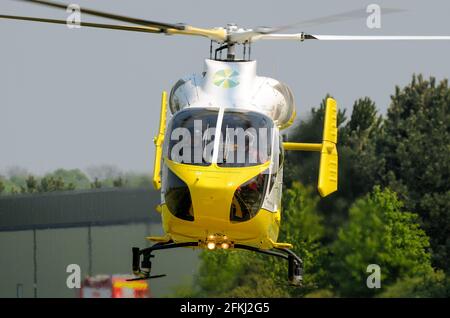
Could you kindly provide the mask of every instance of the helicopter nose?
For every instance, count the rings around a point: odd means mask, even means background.
[[[232,198],[237,187],[236,183],[229,179],[229,175],[225,174],[211,175],[213,174],[203,174],[202,176],[198,176],[190,188],[194,210],[195,219],[201,222],[203,220],[213,220],[216,222],[228,222]]]

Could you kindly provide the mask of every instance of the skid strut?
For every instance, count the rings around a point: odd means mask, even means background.
[[[181,247],[195,247],[200,244],[197,242],[173,243],[175,242],[171,241],[168,242],[163,242],[157,243],[150,247],[144,249],[140,249],[136,247],[132,247],[132,264],[133,274],[139,277],[129,280],[139,280],[155,278],[166,276],[167,275],[158,275],[150,276],[152,264],[150,259],[153,258],[152,252],[158,250],[169,249]],[[140,261],[142,257],[142,262]]]
[[[158,275],[150,276],[152,264],[150,259],[154,257],[151,253],[157,250],[169,249],[181,247],[198,247],[200,242],[193,242],[175,243],[171,241],[168,242],[163,242],[157,243],[150,247],[144,249],[140,249],[136,247],[132,247],[132,266],[133,272],[137,277],[129,280],[141,280],[162,277],[167,275]],[[276,250],[265,250],[241,244],[234,244],[233,248],[242,249],[286,259],[288,262],[288,279],[290,284],[296,286],[301,286],[303,275],[303,263],[299,256],[297,256],[294,252],[287,248],[273,248]]]

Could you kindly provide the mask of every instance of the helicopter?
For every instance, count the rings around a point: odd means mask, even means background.
[[[179,79],[169,92],[162,91],[158,134],[154,139],[155,153],[153,172],[153,187],[161,192],[161,202],[155,209],[160,214],[165,235],[147,237],[154,245],[141,249],[137,247],[132,247],[132,270],[136,280],[156,278],[166,275],[151,275],[153,252],[160,250],[187,247],[209,250],[243,249],[285,259],[288,263],[288,282],[295,286],[301,286],[303,278],[303,263],[301,258],[292,251],[293,244],[278,241],[281,223],[281,203],[283,183],[283,170],[285,151],[312,151],[321,153],[317,190],[322,198],[338,190],[337,113],[339,108],[335,99],[327,98],[325,107],[322,143],[285,142],[281,132],[293,124],[296,117],[296,107],[293,94],[287,85],[273,78],[257,75],[257,62],[251,59],[251,48],[253,43],[262,40],[292,40],[300,42],[312,40],[352,41],[389,40],[450,40],[450,36],[386,36],[318,35],[306,33],[279,33],[294,26],[243,28],[231,23],[225,27],[201,28],[186,24],[158,22],[78,7],[83,15],[89,15],[127,23],[122,25],[76,21],[78,26],[157,34],[199,36],[209,40],[209,58],[204,61],[204,71]],[[69,25],[71,21],[24,16],[0,15],[0,19],[6,19]],[[55,1],[37,0],[16,0],[65,10],[74,9],[69,5]],[[354,11],[327,18],[332,20],[355,18]],[[310,26],[325,20],[320,18],[309,21]],[[237,46],[243,46],[242,57],[238,58]]]

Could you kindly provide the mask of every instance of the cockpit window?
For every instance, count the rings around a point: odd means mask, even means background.
[[[259,165],[267,162],[270,158],[271,154],[273,130],[273,121],[268,117],[257,112],[237,110],[225,110],[221,128],[222,137],[220,144],[217,161],[217,164],[222,167],[239,167]]]
[[[251,111],[235,110],[225,110],[220,128],[216,130],[220,110],[216,108],[189,108],[176,113],[170,123],[165,137],[164,152],[168,159],[180,163],[206,166],[212,164],[216,136],[216,132],[220,135],[217,152],[217,164],[222,167],[242,167],[259,165],[265,163],[270,159],[273,141],[274,125],[272,120],[263,114]]]
[[[174,116],[168,128],[165,139],[168,146],[165,150],[166,155],[170,160],[181,163],[206,166],[211,164],[214,147],[214,139],[218,115],[218,109],[190,108],[181,111]]]

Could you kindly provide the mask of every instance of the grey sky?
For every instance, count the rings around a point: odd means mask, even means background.
[[[64,26],[0,20],[0,175],[7,167],[18,165],[39,174],[58,168],[85,168],[90,165],[106,163],[116,165],[122,169],[151,173],[153,161],[153,147],[152,138],[156,134],[161,90],[169,90],[175,81],[186,74],[202,71],[203,61],[209,54],[209,43],[207,39],[132,33],[121,31],[87,29],[69,30]],[[337,100],[340,107],[350,108],[357,97],[368,96],[375,100],[379,109],[384,113],[395,85],[406,85],[414,72],[435,76],[439,80],[450,76],[450,42],[328,42],[310,41],[302,43],[294,42],[268,41],[255,44],[252,49],[252,57],[258,60],[258,74],[277,78],[288,84],[294,93],[300,118],[305,116],[311,107],[318,105],[326,93],[331,93]],[[356,9],[363,9],[372,2],[390,8],[401,8],[409,11],[382,17],[382,28],[378,30],[367,29],[364,19],[293,30],[321,34],[390,35],[450,35],[450,2],[446,1],[285,1],[198,1],[90,0],[69,2],[121,14],[168,22],[184,22],[204,27],[224,26],[231,21],[247,27],[264,25],[275,26]],[[0,13],[66,19],[66,12],[10,0],[0,0]],[[99,21],[98,19],[82,16],[83,21]]]

